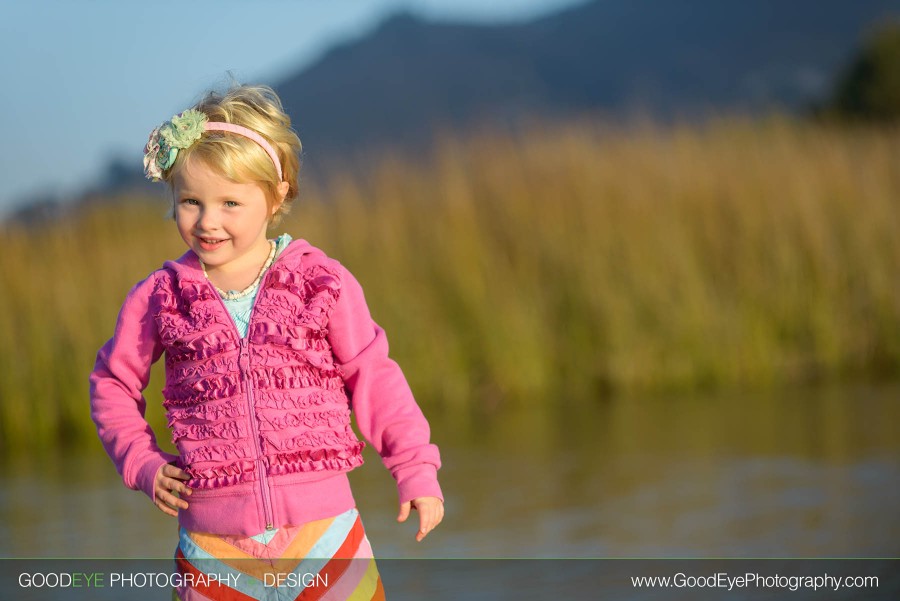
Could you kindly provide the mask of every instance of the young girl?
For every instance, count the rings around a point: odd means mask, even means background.
[[[175,554],[179,573],[174,596],[183,599],[276,598],[379,599],[385,594],[345,473],[362,464],[362,446],[350,426],[351,407],[363,437],[372,444],[396,480],[399,492],[399,522],[405,521],[413,507],[419,512],[418,542],[443,520],[443,500],[436,473],[440,465],[438,448],[429,442],[430,430],[398,365],[389,358],[385,333],[371,318],[361,287],[347,269],[304,240],[284,234],[270,241],[266,229],[279,220],[297,195],[300,142],[276,94],[268,87],[237,86],[224,94],[210,93],[203,101],[152,131],[143,162],[148,178],[167,181],[173,194],[175,225],[189,250],[139,282],[129,293],[120,312],[113,337],[100,349],[90,380],[92,415],[103,443],[127,486],[145,492],[162,512],[178,517],[180,538]],[[165,353],[164,406],[178,456],[161,451],[144,417],[146,388],[151,367]]]

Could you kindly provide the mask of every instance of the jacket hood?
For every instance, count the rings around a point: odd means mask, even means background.
[[[320,261],[327,258],[323,251],[315,247],[303,238],[292,239],[292,240],[276,259],[273,265],[285,262],[298,263],[304,255],[315,255]],[[176,260],[168,260],[163,264],[163,268],[171,271],[182,277],[190,278],[199,276],[205,280],[199,258],[195,252],[190,249]]]

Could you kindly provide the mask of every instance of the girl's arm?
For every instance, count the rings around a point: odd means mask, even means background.
[[[142,491],[155,501],[154,486],[156,475],[162,465],[177,460],[177,456],[161,451],[157,445],[154,433],[144,418],[146,405],[142,392],[148,384],[152,364],[159,359],[163,351],[154,318],[149,309],[149,301],[155,280],[152,275],[136,285],[129,293],[119,314],[114,335],[98,352],[94,369],[90,376],[91,415],[97,426],[99,437],[128,488]]]
[[[328,336],[336,360],[340,363],[358,426],[363,436],[375,449],[396,480],[401,504],[422,497],[443,497],[437,478],[437,470],[440,466],[440,455],[437,446],[430,443],[430,428],[398,364],[388,357],[388,344],[384,330],[372,320],[361,286],[350,272],[338,264],[341,285],[338,297],[328,323]]]

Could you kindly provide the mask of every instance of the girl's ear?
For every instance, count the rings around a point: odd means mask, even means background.
[[[282,205],[289,191],[290,185],[288,181],[283,181],[278,184],[276,188],[278,196],[277,201],[274,205],[272,209],[272,214],[274,215]]]

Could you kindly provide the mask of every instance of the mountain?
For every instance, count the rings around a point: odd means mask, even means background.
[[[839,73],[848,65],[872,27],[887,18],[900,16],[898,0],[595,0],[531,21],[513,24],[482,25],[426,21],[404,12],[391,17],[366,37],[334,47],[316,63],[273,84],[284,102],[304,145],[304,162],[325,163],[335,159],[351,162],[386,147],[426,148],[436,129],[460,130],[484,125],[509,129],[530,116],[557,118],[592,112],[619,120],[638,110],[660,120],[701,117],[708,111],[757,113],[775,108],[798,112],[826,95]],[[127,190],[148,189],[140,171],[112,164],[105,182],[85,196],[96,198]],[[37,203],[19,217],[37,220],[54,211],[54,203]]]
[[[897,0],[596,0],[531,22],[488,26],[424,21],[406,13],[394,16],[366,38],[336,47],[316,64],[275,84],[303,140],[307,156],[315,159],[340,153],[361,154],[385,145],[427,145],[434,129],[471,127],[484,124],[508,128],[527,116],[563,117],[572,113],[599,112],[617,119],[639,110],[663,120],[678,116],[702,116],[706,110],[758,113],[775,107],[795,112],[824,97],[871,27],[891,15],[900,15]]]

